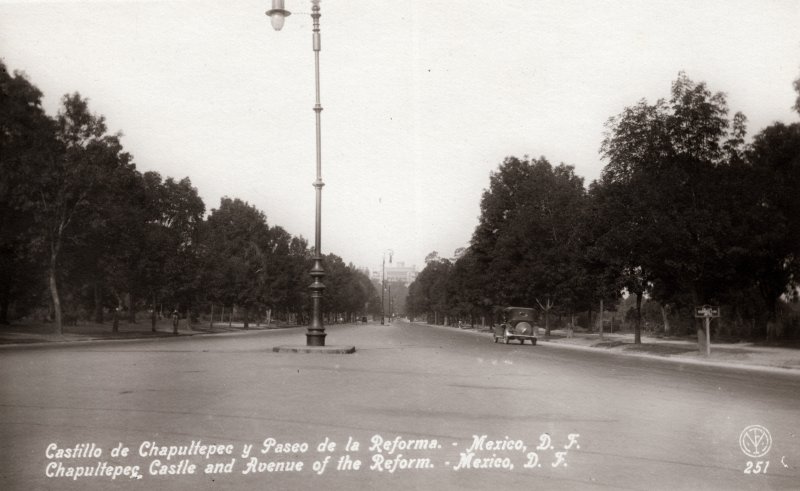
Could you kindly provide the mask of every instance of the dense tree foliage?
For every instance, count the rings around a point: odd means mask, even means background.
[[[587,283],[581,280],[585,275],[580,252],[583,236],[582,218],[587,204],[583,179],[575,175],[573,168],[564,164],[554,167],[543,157],[537,160],[520,160],[510,156],[490,178],[490,187],[484,193],[481,203],[481,216],[471,243],[472,254],[465,255],[458,262],[464,263],[474,254],[474,263],[481,273],[478,280],[492,288],[485,295],[492,304],[517,305],[535,305],[538,301],[558,304],[565,314],[587,309]]]
[[[777,335],[780,299],[800,284],[800,201],[797,197],[800,190],[800,122],[789,125],[775,123],[756,135],[747,155],[748,162],[752,165],[752,170],[744,180],[751,211],[747,217],[748,247],[743,266],[752,276],[755,281],[753,287],[760,295],[766,309],[767,336],[774,339]],[[795,288],[794,293],[796,299],[798,294]]]
[[[422,316],[429,314],[435,316],[449,314],[452,299],[448,299],[448,289],[447,285],[453,265],[449,259],[438,258],[438,254],[432,253],[426,259],[426,266],[409,288],[407,303],[407,308],[411,317]]]
[[[154,330],[157,311],[175,309],[194,318],[215,304],[238,314],[245,323],[269,310],[301,323],[307,319],[310,253],[306,239],[289,235],[281,226],[268,226],[265,213],[238,199],[226,198],[205,218],[206,207],[188,177],[178,180],[152,172],[140,173],[121,143],[121,133],[109,134],[104,117],[90,112],[89,101],[76,93],[64,96],[58,114],[52,119],[41,109],[41,92],[20,73],[9,74],[1,61],[0,86],[2,90],[0,184],[0,320],[3,324],[43,307],[60,333],[65,319],[71,323],[80,317],[102,323],[110,312],[116,330],[121,310],[127,310],[130,322],[136,322],[136,310],[149,309]],[[375,290],[366,275],[331,253],[326,258],[327,297],[323,305],[329,320],[350,319],[374,307]]]
[[[600,178],[586,187],[569,165],[552,166],[546,159],[507,158],[491,176],[481,202],[481,215],[468,250],[452,263],[446,260],[430,261],[410,289],[409,301],[418,316],[431,311],[457,317],[506,305],[540,307],[546,326],[551,312],[572,321],[573,313],[590,310],[602,300],[611,305],[622,295],[633,296],[635,342],[641,342],[641,306],[646,297],[658,303],[664,320],[670,312],[691,316],[693,306],[711,303],[724,306],[725,331],[739,335],[776,337],[781,334],[779,315],[784,299],[796,298],[800,252],[800,200],[800,124],[775,123],[757,134],[749,145],[746,141],[746,117],[739,112],[730,117],[725,95],[693,81],[681,72],[672,85],[670,97],[652,103],[642,100],[608,120],[600,153],[606,163]]]
[[[130,264],[135,268],[133,290],[150,308],[152,314],[165,304],[170,308],[182,305],[191,305],[200,296],[201,278],[199,273],[201,265],[200,231],[203,223],[205,205],[187,177],[176,182],[173,178],[162,179],[160,174],[151,171],[142,174],[143,199],[141,206],[137,208],[140,234],[131,244],[135,252]],[[155,322],[155,314],[151,316],[151,321]]]
[[[43,274],[41,270],[45,265],[38,260],[37,253],[42,241],[35,229],[37,196],[33,184],[38,180],[37,167],[43,162],[55,159],[58,152],[54,121],[46,115],[41,106],[42,93],[21,73],[9,74],[4,63],[0,60],[0,170],[0,323],[7,323],[9,319],[9,309],[13,303],[21,314],[37,305],[42,289]]]
[[[603,201],[599,212],[613,218],[613,222],[606,222],[607,230],[599,235],[597,245],[603,261],[616,268],[627,290],[637,296],[639,306],[643,294],[648,293],[664,303],[677,303],[687,291],[693,304],[720,303],[736,267],[739,249],[734,246],[741,241],[734,226],[739,208],[726,201],[739,191],[728,185],[736,181],[727,178],[733,160],[739,158],[744,131],[744,117],[737,114],[732,123],[725,117],[728,111],[723,93],[712,94],[703,83],[695,84],[682,74],[672,86],[672,96],[669,101],[660,100],[651,106],[644,100],[608,121],[608,131],[600,151],[608,162],[597,188],[597,196]],[[637,342],[639,338],[639,325],[637,321]]]

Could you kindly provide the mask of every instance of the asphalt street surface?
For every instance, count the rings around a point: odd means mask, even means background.
[[[274,353],[273,346],[305,343],[304,329],[130,341],[76,343],[0,350],[0,489],[700,489],[799,489],[800,481],[800,376],[789,374],[697,365],[559,347],[551,344],[493,344],[490,337],[469,331],[396,322],[389,325],[327,326],[327,345],[356,345],[357,353],[341,355]]]

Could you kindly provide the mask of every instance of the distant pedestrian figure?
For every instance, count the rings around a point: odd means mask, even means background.
[[[173,334],[177,335],[178,333],[179,314],[177,310],[173,310],[172,314],[171,315],[173,327]]]

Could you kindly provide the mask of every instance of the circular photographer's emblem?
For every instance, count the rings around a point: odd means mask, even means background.
[[[771,448],[772,440],[770,433],[764,426],[758,425],[750,425],[743,430],[740,435],[739,440],[740,447],[743,453],[749,457],[754,458],[758,458],[767,454]]]

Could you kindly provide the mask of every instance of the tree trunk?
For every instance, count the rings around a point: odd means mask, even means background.
[[[55,324],[55,330],[56,334],[63,334],[64,332],[61,326],[61,300],[58,294],[58,286],[56,283],[55,258],[54,254],[50,259],[50,296],[53,301],[53,321]]]
[[[775,342],[777,339],[777,321],[778,323],[777,314],[777,300],[768,299],[768,315],[766,323],[766,338],[767,342]]]
[[[600,301],[600,308],[598,322],[599,320],[599,328],[600,338],[603,339],[604,335],[604,302],[602,298]]]
[[[136,323],[135,297],[133,293],[129,293],[128,296],[129,309],[129,313],[128,322],[132,324]]]
[[[664,335],[669,337],[670,333],[670,326],[666,307],[663,305],[661,305],[661,309],[662,317],[664,325]]]
[[[553,306],[553,302],[551,298],[546,298],[545,304],[542,304],[537,298],[536,301],[537,303],[544,312],[545,314],[545,339],[549,339],[551,332],[549,321],[549,313]]]
[[[243,314],[244,316],[244,329],[249,329],[249,308],[245,307],[244,310]]]
[[[634,331],[635,336],[634,339],[634,344],[641,344],[641,320],[642,318],[641,313],[641,309],[642,293],[636,292],[636,313]]]
[[[157,316],[156,307],[156,301],[155,294],[153,294],[152,308],[151,315],[151,328],[152,332],[156,332],[156,320]]]
[[[551,330],[549,322],[549,308],[545,310],[545,339],[549,339],[551,332]]]
[[[102,289],[100,281],[95,281],[93,285],[94,301],[94,321],[101,324],[104,322],[103,303]]]
[[[590,307],[588,311],[588,329],[593,332],[595,326],[595,322],[592,322],[594,315],[593,307],[592,307],[590,303]]]
[[[58,252],[57,254],[58,245],[54,243],[51,247],[49,278],[49,289],[51,294],[54,317],[55,334],[63,335],[62,320],[62,316],[60,300],[57,284],[56,273]]]

